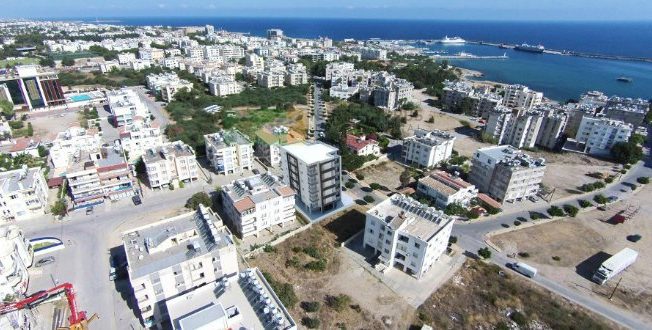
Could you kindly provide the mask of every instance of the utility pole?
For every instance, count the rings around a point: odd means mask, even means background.
[[[621,277],[614,288],[610,295],[608,299],[611,300],[612,300],[612,298],[620,284],[622,280],[622,277]]]

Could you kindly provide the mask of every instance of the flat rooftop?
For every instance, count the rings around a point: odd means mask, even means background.
[[[223,190],[231,199],[234,203],[234,207],[241,213],[248,209],[255,207],[256,204],[281,196],[285,197],[295,195],[294,190],[284,183],[277,177],[267,173],[258,175],[254,175],[246,178],[233,181],[231,184],[223,186]]]
[[[330,145],[320,142],[301,142],[284,146],[283,147],[286,151],[304,162],[308,164],[330,160],[336,156],[339,149]]]
[[[541,158],[536,158],[536,159],[509,145],[504,145],[502,146],[495,146],[478,149],[477,152],[482,154],[491,159],[496,163],[502,163],[507,164],[512,167],[521,167],[526,168],[541,167],[545,167],[545,159]]]
[[[143,155],[143,161],[146,163],[152,163],[168,159],[170,154],[176,157],[181,157],[194,156],[195,154],[192,148],[181,141],[176,141],[159,146],[147,149]]]
[[[216,133],[208,134],[204,136],[212,145],[219,149],[229,147],[235,145],[243,145],[252,144],[248,137],[239,131],[234,129],[230,130],[222,130]]]
[[[224,226],[221,218],[209,208],[202,205],[198,210],[167,219],[125,232],[122,237],[132,278],[136,278],[168,268],[201,255],[208,254],[230,245],[234,244],[230,231]]]
[[[391,227],[395,230],[401,230],[426,241],[430,240],[439,230],[447,225],[454,220],[439,210],[432,207],[428,207],[413,199],[398,193],[371,208],[367,213],[382,219]]]
[[[271,330],[284,329],[296,329],[296,324],[271,287],[257,268],[250,268],[231,278],[226,277],[198,288],[183,295],[167,300],[166,304],[173,329],[212,329],[216,330],[229,329],[267,329]]]
[[[34,174],[41,170],[38,168],[30,168],[28,169],[20,169],[9,171],[4,172],[0,172],[0,192],[7,193],[14,192],[32,188],[34,184]]]

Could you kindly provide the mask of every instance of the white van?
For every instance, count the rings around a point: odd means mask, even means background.
[[[527,277],[533,278],[535,277],[537,273],[537,269],[524,263],[518,262],[511,264],[511,268],[516,271]]]

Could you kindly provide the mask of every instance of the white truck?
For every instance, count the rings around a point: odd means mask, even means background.
[[[594,274],[592,278],[593,281],[601,285],[621,272],[631,265],[635,262],[638,256],[638,252],[629,248],[624,248],[624,249],[612,256],[601,264]]]
[[[527,277],[534,278],[537,273],[537,269],[531,266],[521,262],[516,262],[512,264],[511,263],[511,268],[516,271]]]

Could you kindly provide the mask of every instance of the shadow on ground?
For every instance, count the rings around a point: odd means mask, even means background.
[[[611,255],[605,252],[601,251],[579,263],[576,267],[576,273],[586,279],[591,280],[594,273],[604,261],[606,261]]]

